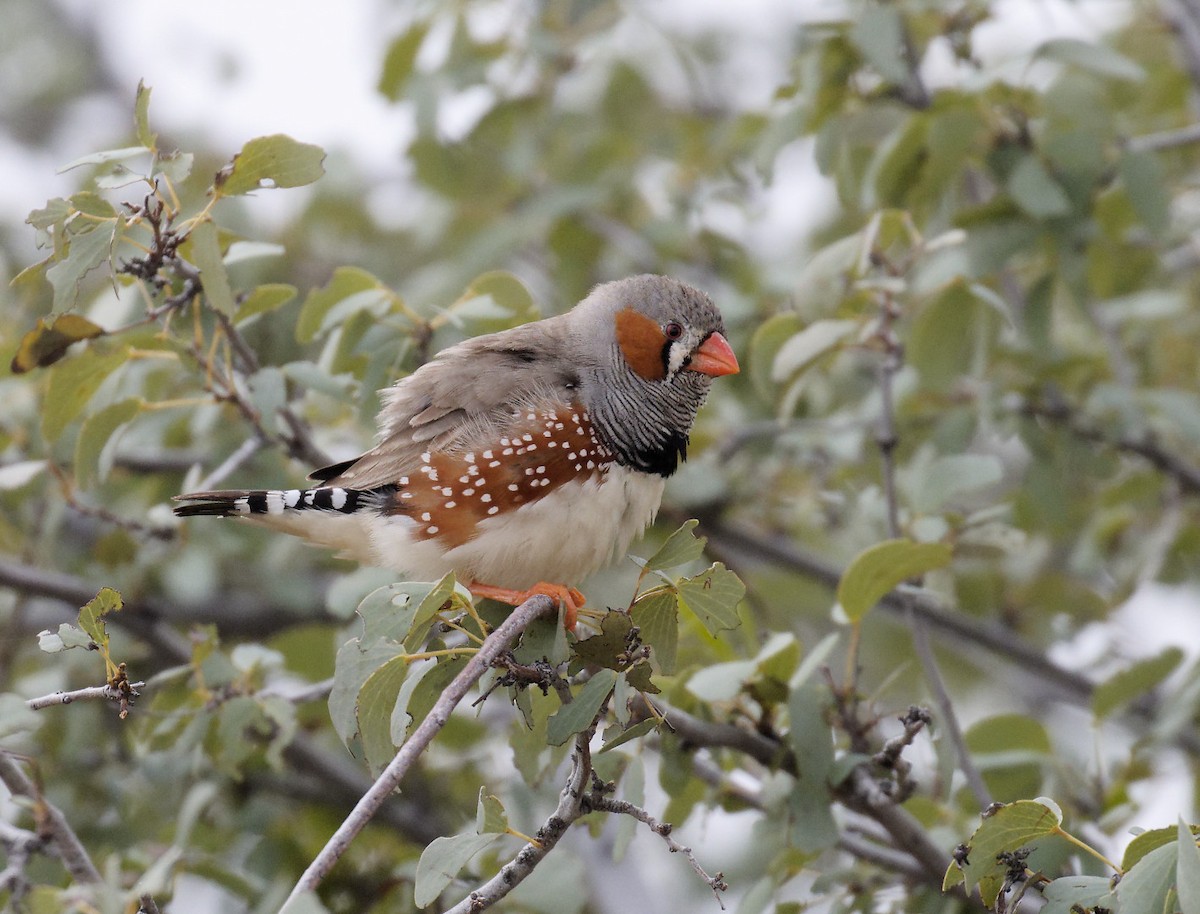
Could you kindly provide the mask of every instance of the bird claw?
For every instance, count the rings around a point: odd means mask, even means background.
[[[579,610],[586,602],[586,598],[579,590],[565,585],[546,582],[540,582],[525,591],[497,587],[479,582],[472,582],[468,587],[474,596],[491,599],[514,606],[519,605],[534,595],[543,595],[548,596],[565,607],[564,626],[568,631],[573,631],[577,622]]]

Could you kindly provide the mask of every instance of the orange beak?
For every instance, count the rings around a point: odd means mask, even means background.
[[[689,370],[697,371],[714,377],[738,373],[740,369],[736,355],[722,334],[714,332],[704,342],[694,354],[688,366]]]

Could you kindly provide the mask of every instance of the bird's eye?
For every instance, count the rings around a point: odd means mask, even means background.
[[[667,324],[664,331],[667,338],[672,341],[680,339],[683,334],[683,326],[677,322],[672,321]]]

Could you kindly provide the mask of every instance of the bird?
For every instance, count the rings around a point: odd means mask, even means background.
[[[740,371],[719,310],[707,294],[675,278],[646,274],[600,284],[568,312],[456,343],[382,392],[376,444],[362,455],[312,472],[310,488],[203,491],[179,495],[176,516],[242,517],[334,550],[342,557],[397,572],[413,580],[437,580],[450,571],[475,595],[518,605],[534,593],[546,593],[564,605],[564,625],[573,630],[585,597],[572,585],[618,558],[656,517],[666,481],[686,458],[690,431],[715,378]]]

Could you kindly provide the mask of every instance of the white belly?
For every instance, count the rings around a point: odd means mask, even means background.
[[[435,539],[419,540],[412,538],[413,522],[401,516],[363,515],[369,534],[374,564],[403,573],[415,580],[435,580],[451,570],[465,583],[475,581],[513,589],[525,589],[541,581],[573,585],[619,556],[653,519],[660,505],[665,479],[613,465],[602,477],[561,485],[543,497],[508,513],[482,519],[475,538],[446,551]]]

